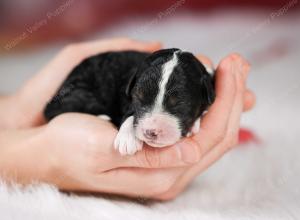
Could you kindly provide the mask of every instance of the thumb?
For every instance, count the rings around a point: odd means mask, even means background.
[[[122,156],[117,152],[118,158],[119,158],[118,167],[130,167],[153,168],[161,168],[176,167],[180,167],[190,165],[195,163],[199,161],[200,155],[198,151],[198,147],[193,143],[189,144],[177,144],[173,146],[162,148],[156,148],[144,145],[143,150],[138,152],[134,155]]]

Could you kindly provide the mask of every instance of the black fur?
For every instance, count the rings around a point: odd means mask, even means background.
[[[74,69],[62,85],[55,96],[48,104],[44,113],[46,119],[50,120],[58,115],[68,112],[74,112],[87,113],[95,115],[105,114],[109,116],[114,124],[119,127],[123,117],[126,114],[130,114],[130,99],[125,93],[126,87],[128,83],[128,79],[134,74],[137,66],[145,59],[148,54],[134,51],[126,51],[122,52],[109,52],[97,55],[86,59],[76,67]]]
[[[107,114],[118,128],[129,115],[135,115],[135,124],[147,112],[152,109],[159,89],[159,81],[162,76],[162,65],[172,58],[173,53],[179,49],[164,49],[151,54],[133,51],[113,52],[108,52],[91,57],[85,60],[74,69],[60,88],[55,96],[48,104],[45,110],[45,117],[48,121],[60,114],[68,112],[76,112],[87,113],[95,115]],[[167,84],[167,88],[163,103],[164,110],[175,116],[179,119],[181,125],[182,135],[186,135],[195,120],[213,103],[215,96],[212,76],[208,74],[205,68],[191,53],[185,52],[178,52],[179,63],[175,68]]]

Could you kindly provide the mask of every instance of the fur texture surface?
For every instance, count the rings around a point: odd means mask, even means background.
[[[228,220],[280,220],[299,219],[300,213],[300,165],[299,161],[300,151],[300,119],[299,115],[300,109],[299,97],[300,91],[299,59],[300,55],[300,31],[298,27],[300,16],[293,17],[290,21],[284,15],[266,26],[261,25],[266,18],[267,13],[256,13],[252,12],[235,15],[229,12],[223,13],[219,12],[211,16],[195,17],[185,16],[166,21],[162,21],[139,37],[146,39],[154,39],[157,35],[170,44],[179,45],[186,36],[194,36],[182,46],[191,50],[202,42],[201,52],[210,55],[217,61],[231,51],[236,48],[249,59],[252,65],[249,82],[249,87],[255,91],[258,97],[256,109],[250,113],[243,115],[243,126],[249,128],[258,135],[261,141],[261,145],[251,144],[241,146],[230,152],[203,174],[180,196],[176,200],[165,203],[146,204],[142,201],[138,203],[126,200],[120,200],[90,196],[67,195],[59,192],[55,188],[47,186],[34,186],[24,189],[16,188],[8,188],[4,183],[0,184],[0,220],[27,220],[38,219],[49,220],[56,219],[85,220],[99,219],[108,220],[131,219],[135,220],[145,219]],[[36,56],[41,58],[39,65],[34,68],[28,65],[29,58],[24,57],[14,60],[21,64],[28,73],[33,73],[52,57],[51,53],[46,56]],[[10,65],[10,69],[15,71],[17,77],[13,80],[1,75],[8,82],[12,81],[9,88],[4,83],[1,88],[11,89],[17,87],[17,82],[23,78],[19,75],[19,66]],[[126,35],[130,32],[130,28],[136,28],[138,23],[133,26],[120,27],[104,34],[104,36],[118,35]],[[245,35],[250,29],[257,26],[261,27],[252,35]],[[178,26],[183,27],[182,34],[178,35]],[[222,52],[216,49],[224,47],[228,48]],[[233,37],[232,33],[243,33]],[[33,55],[32,59],[38,60]],[[227,45],[221,45],[220,41]]]

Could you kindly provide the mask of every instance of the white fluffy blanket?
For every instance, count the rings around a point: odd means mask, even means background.
[[[299,17],[294,17],[292,21],[283,18],[278,22],[273,21],[248,36],[248,30],[259,26],[269,14],[262,14],[252,17],[248,15],[243,15],[245,19],[229,15],[223,15],[223,21],[215,21],[220,14],[204,19],[197,17],[183,16],[178,19],[167,19],[144,33],[140,33],[140,38],[160,38],[168,42],[169,46],[176,45],[192,50],[198,46],[203,48],[203,52],[217,59],[224,55],[214,47],[220,46],[220,41],[227,45],[231,42],[231,48],[225,48],[223,53],[226,53],[233,49],[241,51],[252,62],[253,68],[250,78],[250,85],[258,95],[257,109],[243,117],[243,125],[251,129],[259,136],[262,141],[261,145],[247,144],[232,151],[199,177],[185,192],[174,201],[161,203],[144,204],[126,200],[120,200],[90,196],[67,195],[59,192],[52,186],[33,186],[22,190],[18,187],[10,188],[0,183],[0,219],[6,220],[15,219],[52,219],[88,220],[93,219],[109,220],[114,219],[188,219],[216,220],[267,219],[300,219],[300,165],[299,161],[300,149],[300,105],[299,100],[300,88],[299,59],[300,55],[299,32]],[[130,35],[130,30],[140,24],[130,24],[125,27],[111,30],[100,36],[115,35]],[[22,58],[14,58],[29,71],[28,67]],[[180,34],[169,43],[169,37],[178,35],[178,27],[182,27]],[[40,62],[41,67],[52,53],[48,51],[50,55]],[[37,55],[33,55],[32,59],[36,59]],[[183,42],[182,38],[189,39]],[[287,27],[287,23],[292,26]],[[12,69],[16,67],[8,66]],[[206,34],[210,36],[205,38]]]

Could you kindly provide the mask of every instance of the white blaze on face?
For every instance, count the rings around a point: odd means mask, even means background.
[[[181,138],[181,130],[179,124],[179,120],[175,116],[171,115],[164,111],[163,104],[164,98],[166,91],[166,86],[169,80],[169,79],[178,63],[177,50],[173,55],[172,59],[165,63],[162,67],[162,75],[161,80],[159,83],[159,89],[158,94],[155,101],[154,106],[151,112],[146,114],[139,122],[136,128],[136,134],[138,138],[144,141],[151,146],[156,147],[162,147],[174,144],[176,142]]]
[[[177,65],[178,64],[178,60],[177,53],[175,52],[171,60],[170,60],[162,66],[162,75],[161,80],[159,84],[159,92],[156,98],[155,105],[153,111],[154,112],[162,112],[163,108],[163,101],[167,83],[174,69]]]

